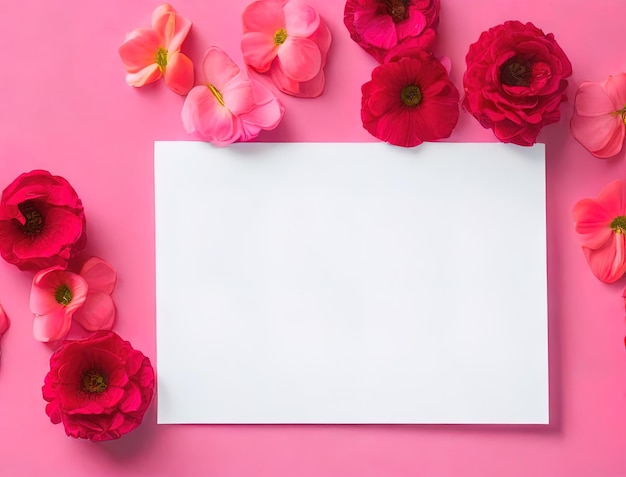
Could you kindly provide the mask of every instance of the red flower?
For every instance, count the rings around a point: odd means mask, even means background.
[[[46,413],[54,424],[63,423],[67,436],[98,441],[116,439],[139,426],[154,394],[154,371],[148,358],[138,351],[112,331],[98,331],[87,339],[75,341],[66,341],[50,358],[50,370],[46,376],[42,390],[44,398],[47,402]]]
[[[458,120],[459,112],[458,104],[459,92],[449,79],[445,68],[437,59],[422,50],[414,50],[411,57],[391,56],[392,60],[375,68],[372,73],[372,80],[362,86],[362,105],[361,116],[364,128],[374,136],[391,144],[408,147],[416,146],[425,141],[432,141],[449,137]]]
[[[17,266],[22,270],[37,270],[55,266],[66,267],[69,258],[86,244],[85,217],[81,201],[72,187],[64,178],[51,175],[48,171],[36,170],[21,175],[10,184],[3,192],[0,201],[0,254],[8,262]]]
[[[436,31],[439,21],[440,0],[347,0],[344,12],[344,22],[353,40],[369,53],[382,63],[387,52],[398,45],[404,45],[429,49],[436,39]]]
[[[467,70],[464,76],[465,98],[462,105],[486,128],[491,128],[498,139],[503,142],[527,146],[534,144],[538,134],[544,126],[560,120],[559,104],[566,99],[567,78],[572,74],[572,68],[569,60],[551,34],[546,35],[531,23],[522,24],[518,21],[509,21],[482,33],[478,41],[471,45],[466,58]]]

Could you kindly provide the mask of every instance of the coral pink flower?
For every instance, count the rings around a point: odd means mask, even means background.
[[[614,156],[621,151],[626,133],[626,73],[621,73],[610,77],[602,83],[588,82],[583,82],[578,89],[575,100],[574,111],[570,124],[572,134],[590,153],[599,158],[606,158]]]
[[[381,63],[390,49],[401,44],[413,47],[418,47],[428,50],[436,39],[436,31],[439,21],[440,0],[347,0],[344,12],[344,22],[353,40]]]
[[[138,427],[154,395],[155,375],[149,359],[112,331],[98,331],[87,339],[75,341],[66,341],[50,358],[50,369],[45,378],[42,390],[43,397],[48,403],[45,410],[53,424],[62,423],[68,436],[99,441],[116,439]]]
[[[165,3],[155,9],[152,15],[152,29],[136,29],[128,34],[125,42],[117,49],[127,71],[126,81],[130,86],[140,87],[154,82],[163,76],[168,87],[178,94],[185,95],[192,88],[194,80],[193,65],[190,59],[180,52],[181,45],[186,38],[192,26],[191,21],[177,13],[169,4]]]
[[[6,333],[10,326],[10,321],[7,315],[2,306],[1,304],[0,307],[0,340],[5,333]],[[0,357],[1,355],[1,348],[0,350]]]
[[[63,178],[42,170],[35,170],[21,175],[4,190],[0,199],[0,253],[5,260],[23,270],[38,270],[52,266],[66,267],[69,259],[86,245],[86,223],[82,203],[72,186]]]
[[[271,70],[271,76],[276,85],[285,92],[299,96],[316,96],[322,93],[324,83],[322,71],[330,43],[330,33],[316,11],[298,0],[259,0],[250,4],[245,10],[242,16],[244,33],[241,44],[245,63],[257,72],[264,73]],[[302,86],[296,83],[310,83]]]
[[[602,189],[597,199],[583,199],[576,203],[573,210],[573,214],[576,225],[576,232],[580,234],[583,252],[594,275],[600,280],[606,283],[614,282],[623,276],[626,271],[626,253],[625,249],[626,235],[626,200],[625,191],[621,180],[615,180]]]
[[[247,141],[256,137],[262,129],[274,129],[283,118],[284,108],[274,94],[257,81],[250,80],[228,56],[220,48],[212,47],[205,53],[199,75],[200,85],[193,88],[185,99],[181,114],[184,127],[186,131],[219,146],[224,146],[237,141]]]
[[[116,280],[116,273],[108,263],[96,257],[92,257],[84,263],[79,274],[56,268],[45,269],[37,273],[33,280],[30,299],[30,309],[35,316],[33,330],[34,338],[43,342],[57,341],[65,337],[69,331],[72,323],[72,318],[87,330],[92,331],[112,328],[115,316],[115,309],[111,296]]]
[[[420,49],[412,49],[413,56],[402,57],[398,56],[396,60],[381,64],[372,73],[372,80],[362,86],[362,106],[361,115],[364,128],[377,138],[395,145],[410,147],[418,145],[425,141],[435,141],[439,139],[449,137],[458,120],[459,114],[459,92],[448,78],[447,72],[443,65],[431,55]]]

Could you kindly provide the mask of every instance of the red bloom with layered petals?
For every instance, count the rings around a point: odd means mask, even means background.
[[[111,331],[98,331],[85,340],[67,341],[50,358],[50,370],[45,378],[42,390],[44,399],[48,401],[46,412],[54,424],[63,423],[67,436],[98,441],[116,439],[139,426],[154,394],[154,371],[148,358],[139,351],[133,349],[130,344]]]
[[[4,190],[0,202],[0,254],[8,262],[17,266],[22,270],[37,270],[56,266],[64,268],[75,252],[81,250],[86,245],[86,222],[82,203],[72,186],[63,178],[42,170],[35,170],[21,175]]]

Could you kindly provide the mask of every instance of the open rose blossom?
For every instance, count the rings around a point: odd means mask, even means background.
[[[66,267],[69,259],[86,245],[86,222],[82,203],[72,186],[63,178],[42,170],[35,170],[19,176],[4,190],[0,199],[0,253],[5,260],[23,270],[38,270],[52,266]]]
[[[243,12],[243,35],[241,46],[245,63],[254,70],[260,73],[269,72],[270,77],[276,86],[285,93],[301,97],[316,97],[322,94],[325,80],[323,70],[331,40],[330,32],[321,18],[314,9],[298,0],[259,0],[250,4]]]
[[[534,144],[539,133],[544,126],[559,121],[560,117],[559,107],[561,102],[566,100],[567,79],[572,73],[572,68],[569,60],[551,34],[545,34],[531,23],[522,24],[518,21],[508,21],[482,33],[477,42],[471,45],[466,58],[467,68],[464,78],[465,97],[463,103],[464,108],[476,118],[484,128],[492,128],[496,137],[502,142],[528,146]]]
[[[373,69],[371,81],[362,86],[362,104],[361,115],[364,128],[377,138],[395,145],[410,147],[418,145],[425,141],[434,141],[449,137],[457,123],[459,115],[459,92],[449,79],[445,67],[430,54],[418,47],[406,52],[412,56],[390,55],[390,60]]]
[[[184,127],[187,132],[218,146],[225,146],[237,141],[247,141],[253,139],[264,129],[274,129],[280,122],[284,113],[284,107],[274,94],[259,82],[248,78],[230,58],[223,51],[216,47],[212,47],[205,53],[199,74],[200,85],[193,88],[185,99],[181,114]]]
[[[429,50],[436,38],[436,31],[439,21],[440,0],[347,0],[344,12],[344,22],[352,39],[381,63],[390,49],[401,44],[412,47],[419,47]]]
[[[626,271],[626,197],[624,188],[621,180],[615,180],[604,187],[596,199],[585,198],[576,203],[573,210],[573,215],[576,226],[576,231],[581,237],[581,243],[584,254],[593,273],[598,279],[606,283],[614,282],[623,276]]]
[[[626,132],[626,73],[621,73],[610,77],[602,83],[584,81],[579,87],[575,98],[574,111],[570,124],[571,133],[590,153],[599,158],[609,158],[619,153],[622,149]]]
[[[112,331],[100,331],[85,339],[74,341],[65,341],[50,359],[50,370],[46,376],[42,390],[43,397],[48,403],[45,410],[53,424],[62,423],[68,436],[99,441],[116,439],[131,431],[140,425],[153,397],[155,380],[154,372],[149,359]]]
[[[83,264],[79,274],[66,270],[55,268],[44,269],[34,275],[30,298],[30,308],[34,316],[33,335],[38,341],[51,342],[63,339],[69,331],[73,320],[89,331],[112,329],[115,317],[115,307],[111,297],[117,278],[114,270],[106,261],[93,256]]]
[[[134,30],[127,35],[124,43],[119,47],[118,51],[127,72],[126,81],[131,86],[140,87],[154,82],[163,76],[166,84],[170,89],[179,94],[184,95],[193,87],[194,77],[193,64],[189,58],[179,51],[190,30],[192,25],[190,20],[177,13],[169,4],[165,3],[156,8],[152,15],[152,29],[142,28]]]

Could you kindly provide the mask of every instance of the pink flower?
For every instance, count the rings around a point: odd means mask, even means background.
[[[7,315],[2,306],[1,304],[0,306],[0,341],[2,337],[2,336],[6,333],[10,326],[10,321]],[[1,348],[0,350],[0,357],[1,355]]]
[[[19,176],[4,190],[0,199],[0,253],[5,260],[23,270],[38,270],[52,266],[66,267],[69,259],[86,245],[86,223],[82,203],[72,186],[63,178],[42,170],[35,170]]]
[[[392,48],[402,44],[413,47],[418,47],[428,50],[436,40],[436,31],[439,21],[440,0],[347,0],[344,12],[344,22],[353,40],[369,53],[382,63],[387,52]]]
[[[284,115],[284,107],[273,94],[259,82],[250,80],[228,56],[220,48],[212,47],[205,53],[200,74],[200,85],[193,88],[185,99],[181,114],[184,127],[187,132],[219,146],[224,146],[237,141],[247,141],[253,139],[264,129],[273,129],[278,125]]]
[[[111,297],[116,281],[115,271],[108,263],[96,257],[92,257],[83,264],[79,274],[56,268],[51,268],[40,271],[33,278],[30,300],[30,309],[35,316],[33,330],[34,338],[43,342],[57,341],[65,337],[70,329],[73,319],[86,329],[92,331],[111,328],[115,318],[115,308]]]
[[[298,0],[259,0],[250,4],[245,10],[242,16],[244,33],[241,44],[244,60],[246,64],[259,73],[270,72],[270,76],[278,88],[283,92],[297,96],[310,97],[318,96],[322,93],[324,85],[323,69],[331,40],[329,31],[316,11]]]
[[[606,158],[614,156],[620,152],[623,145],[626,129],[626,73],[621,73],[610,77],[602,83],[584,82],[580,85],[575,98],[574,111],[570,124],[572,134],[590,153],[599,158]]]
[[[153,397],[155,380],[154,372],[149,359],[112,331],[98,331],[87,339],[75,341],[66,341],[50,358],[50,369],[45,378],[42,390],[43,398],[48,402],[45,411],[53,424],[62,423],[68,436],[99,441],[116,439],[138,427]]]
[[[192,26],[191,21],[177,13],[169,4],[165,3],[156,8],[152,15],[152,29],[143,28],[134,30],[128,34],[125,42],[117,49],[127,71],[126,81],[130,86],[140,87],[154,82],[163,76],[168,87],[175,92],[184,95],[192,88],[194,80],[193,65],[190,59],[179,51]]]
[[[573,214],[576,225],[576,231],[581,237],[581,243],[584,254],[594,275],[600,280],[606,283],[614,282],[623,276],[626,271],[625,241],[626,237],[626,200],[625,191],[621,180],[615,180],[602,189],[597,199],[583,199],[576,203],[573,210]]]
[[[361,115],[364,128],[374,136],[392,144],[407,147],[416,146],[425,141],[435,141],[439,139],[449,137],[458,120],[459,114],[459,92],[449,79],[445,68],[435,57],[421,49],[411,49],[412,56],[400,57],[391,56],[394,60],[380,65],[373,70],[371,81],[362,86],[362,104]]]

